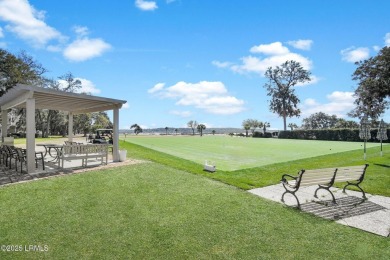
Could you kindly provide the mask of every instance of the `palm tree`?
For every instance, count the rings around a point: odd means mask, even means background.
[[[269,127],[270,127],[270,123],[268,122],[264,122],[263,125],[263,133],[265,136],[266,131],[266,128]]]
[[[247,123],[243,125],[244,128],[246,132],[246,137],[248,137],[248,131],[250,130],[251,126]]]
[[[199,124],[197,127],[198,132],[200,132],[200,136],[202,137],[203,131],[204,129],[205,131],[206,127],[204,124]]]
[[[133,124],[130,128],[130,129],[134,129],[134,133],[137,135],[142,132],[142,128],[137,124]]]
[[[291,131],[293,131],[295,127],[296,129],[298,126],[294,123],[289,123],[288,126],[289,127],[291,128]]]
[[[176,135],[177,135],[177,133],[178,129],[176,129],[174,130]]]
[[[212,130],[212,134],[215,135],[216,131],[214,130]]]
[[[166,133],[166,135],[169,134],[167,133],[169,128],[167,127],[165,127]]]

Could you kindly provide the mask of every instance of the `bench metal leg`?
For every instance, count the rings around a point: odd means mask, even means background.
[[[345,185],[343,189],[343,193],[346,193],[346,187],[351,185],[357,187],[363,194],[363,198],[366,199],[367,199],[367,198],[363,189],[359,186],[360,182],[356,183],[352,183],[347,181],[347,185]]]
[[[284,204],[285,200],[284,202],[284,197],[287,193],[292,194],[295,198],[297,202],[297,208],[300,209],[301,207],[300,208],[300,204],[299,200],[295,194],[296,191],[291,191],[286,189],[286,190],[282,195],[281,200]]]
[[[325,186],[319,185],[319,186],[316,190],[314,196],[316,198],[318,198],[317,193],[319,189],[324,189],[326,190],[331,194],[332,198],[332,202],[335,204],[337,204],[333,193],[330,190],[331,186]]]

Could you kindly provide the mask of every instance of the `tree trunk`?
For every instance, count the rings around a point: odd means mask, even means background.
[[[287,129],[286,120],[286,110],[284,102],[283,103],[283,117],[284,127],[284,131],[288,130]]]
[[[48,112],[47,119],[47,123],[46,128],[47,126],[46,134],[47,132],[47,137],[51,134],[50,131],[50,126],[52,114],[50,109]]]

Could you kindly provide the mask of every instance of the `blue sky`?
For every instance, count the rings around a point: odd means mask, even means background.
[[[76,0],[58,1],[36,0],[0,0],[0,47],[14,53],[25,50],[49,70],[46,76],[55,78],[69,72],[82,81],[85,89],[95,95],[127,100],[127,104],[120,112],[120,128],[126,128],[135,123],[147,128],[160,127],[184,127],[188,121],[195,120],[209,127],[241,127],[242,121],[249,118],[270,122],[271,128],[282,129],[284,120],[269,111],[266,92],[263,86],[267,81],[263,76],[266,69],[292,59],[298,61],[312,73],[312,83],[296,87],[296,93],[300,99],[301,117],[287,120],[300,125],[303,118],[320,111],[348,119],[345,114],[353,108],[353,91],[357,84],[351,80],[351,75],[356,68],[355,61],[366,59],[377,54],[377,50],[390,45],[390,1],[385,0],[367,1],[358,0],[298,1],[224,0],[158,0],[154,1],[132,0]],[[383,117],[385,121],[390,122],[390,116],[387,112]]]

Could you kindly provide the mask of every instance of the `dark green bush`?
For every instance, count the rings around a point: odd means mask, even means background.
[[[341,141],[348,141],[359,142],[363,140],[359,136],[359,129],[324,129],[322,130],[304,130],[284,131],[280,131],[278,137],[282,139],[302,139],[311,140],[309,139],[318,140]],[[371,129],[371,139],[367,140],[370,142],[379,142],[376,138],[378,129]],[[390,129],[387,129],[387,135],[389,139],[390,137]],[[390,140],[387,140],[382,142],[390,143]]]
[[[252,137],[256,138],[260,138],[264,136],[262,132],[255,131],[252,136]]]

